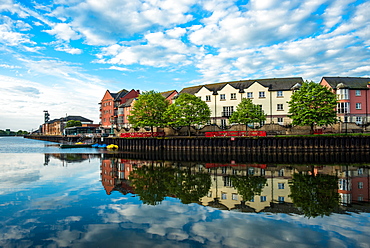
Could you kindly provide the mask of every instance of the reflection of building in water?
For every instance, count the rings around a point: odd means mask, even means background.
[[[279,166],[276,167],[272,166],[267,167],[265,164],[254,165],[216,164],[205,164],[208,171],[212,176],[212,185],[208,195],[201,199],[203,205],[214,205],[215,199],[225,209],[247,208],[251,211],[259,212],[268,207],[270,207],[274,204],[282,204],[291,203],[291,200],[289,196],[290,192],[288,182],[294,172],[298,172],[290,168]],[[252,199],[243,199],[234,186],[230,176],[249,176],[262,177],[266,178],[266,182],[259,196],[256,193]]]
[[[341,204],[345,205],[349,205],[354,203],[369,202],[370,198],[370,180],[369,167],[367,166],[360,167],[354,166],[343,166],[338,168],[336,172],[339,178],[339,192],[341,199]]]
[[[340,196],[343,210],[352,203],[369,202],[369,167],[342,166],[286,165],[244,164],[236,164],[232,162],[227,164],[215,163],[207,163],[150,161],[133,159],[113,158],[104,157],[101,161],[101,181],[108,195],[117,190],[123,194],[131,193],[135,194],[133,185],[130,180],[137,169],[145,165],[151,168],[157,168],[148,170],[157,176],[160,168],[171,167],[175,170],[168,170],[165,179],[172,188],[163,191],[167,197],[178,197],[181,191],[172,191],[183,182],[178,181],[180,174],[193,175],[206,172],[210,175],[212,183],[207,195],[200,195],[199,204],[220,209],[248,212],[267,212],[302,213],[302,209],[295,207],[298,202],[293,202],[292,185],[290,184],[295,174],[306,175],[297,179],[295,198],[297,195],[297,189],[302,189],[303,198],[307,200],[304,204],[314,200],[316,187],[312,184],[301,181],[307,179],[311,182],[310,176],[314,178],[313,182],[320,182],[321,175],[338,176],[338,192]],[[154,178],[150,180],[146,177],[147,183],[154,183],[163,184],[160,178]],[[312,195],[305,197],[304,189],[312,186]],[[191,189],[198,189],[205,186],[198,184],[202,181],[193,182],[197,185],[191,185]],[[336,177],[331,177],[334,181],[334,186],[331,190],[336,190]],[[141,189],[148,187],[152,190],[157,187],[141,185]],[[140,176],[136,178],[136,183],[140,180]],[[188,186],[189,181],[183,183]],[[206,186],[204,194],[208,191]],[[258,187],[258,183],[264,187]],[[243,199],[243,195],[247,198],[251,199]],[[183,177],[188,179],[193,177]],[[237,185],[239,179],[239,186]]]
[[[134,160],[125,159],[119,158],[110,158],[103,158],[101,161],[101,176],[102,184],[106,192],[109,196],[113,191],[118,191],[125,195],[125,194],[130,193],[134,193],[132,189],[130,181],[128,179],[130,174],[135,166],[140,166],[151,163],[150,161]]]
[[[49,164],[51,156],[53,158],[55,158],[63,162],[63,166],[64,166],[69,163],[77,163],[85,161],[95,157],[97,158],[100,156],[97,154],[87,154],[69,153],[55,153],[51,154],[44,154],[44,164],[45,166]]]

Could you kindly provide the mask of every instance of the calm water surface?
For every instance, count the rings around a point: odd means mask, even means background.
[[[202,162],[160,161],[141,160],[122,153],[113,153],[89,148],[61,149],[53,143],[25,139],[18,137],[0,137],[0,247],[370,247],[369,168],[366,164],[358,165],[352,164],[327,166],[279,164],[269,165],[263,164]]]

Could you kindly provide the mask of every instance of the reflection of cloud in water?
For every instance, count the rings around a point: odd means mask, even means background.
[[[95,169],[100,165],[97,158],[91,164],[91,166],[83,166],[84,163],[90,163],[86,161],[76,164],[70,163],[66,168],[58,159],[51,159],[48,165],[44,167],[44,154],[25,153],[23,154],[9,154],[3,153],[2,157],[0,175],[1,180],[0,183],[0,195],[6,194],[11,192],[13,193],[22,190],[30,190],[33,188],[38,188],[42,185],[48,183],[53,182],[53,184],[66,182],[68,180],[75,180],[75,178],[84,179],[84,185],[76,184],[69,184],[68,188],[73,188],[77,189],[86,186],[86,182],[92,184],[99,180],[99,170]],[[91,179],[90,182],[85,179]]]
[[[369,230],[364,230],[356,223],[363,222],[366,227],[370,220],[369,214],[353,215],[344,215],[334,214],[335,216],[321,218],[309,219],[296,215],[277,214],[273,215],[259,214],[248,214],[224,211],[219,211],[194,204],[186,205],[175,203],[164,202],[159,206],[138,205],[129,204],[125,205],[113,204],[103,207],[100,212],[106,223],[119,223],[124,228],[133,228],[140,229],[149,234],[155,234],[170,240],[192,240],[208,246],[245,247],[246,243],[253,247],[345,247],[350,244],[356,247],[363,247],[370,242]]]

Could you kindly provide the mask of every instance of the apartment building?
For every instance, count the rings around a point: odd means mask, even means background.
[[[370,87],[370,78],[350,77],[323,77],[320,82],[320,84],[329,88],[337,95],[338,102],[337,109],[337,114],[341,122],[353,122],[359,125],[369,123],[370,103],[370,95],[369,91]]]
[[[288,124],[292,121],[287,117],[289,108],[288,103],[293,92],[298,89],[304,81],[301,77],[296,77],[292,78],[279,78],[265,79],[247,80],[227,82],[202,85],[185,88],[179,92],[192,94],[200,98],[207,103],[211,110],[211,124],[215,124],[221,126],[226,126],[231,124],[228,120],[231,115],[236,109],[237,105],[241,102],[242,98],[250,98],[254,104],[259,105],[266,115],[266,123],[278,123],[282,125]]]
[[[124,89],[116,93],[111,93],[108,89],[105,93],[100,103],[100,124],[102,128],[109,129],[109,128],[122,126],[124,122],[124,115],[123,111],[119,111],[119,106],[123,104],[128,100],[136,97],[140,94],[139,90],[134,90],[133,88],[130,92]]]

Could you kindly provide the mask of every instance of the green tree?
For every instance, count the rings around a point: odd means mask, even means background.
[[[246,125],[246,130],[249,124],[257,123],[261,123],[266,120],[266,116],[260,106],[253,104],[251,99],[245,98],[243,98],[236,108],[236,111],[232,113],[232,114],[229,120],[230,123],[238,123]]]
[[[67,121],[65,128],[72,127],[82,126],[82,125],[81,121],[72,120],[68,120],[70,121]]]
[[[314,218],[320,216],[329,216],[339,205],[338,180],[336,176],[320,174],[316,175],[312,174],[310,175],[298,174],[294,174],[292,180],[289,182],[290,186],[291,193],[289,196],[292,200],[296,207],[300,208],[303,212],[305,216],[309,218],[312,217]]]
[[[186,204],[199,202],[201,197],[207,195],[211,186],[211,176],[207,173],[193,173],[190,167],[186,170],[179,170],[181,169],[176,170],[173,179],[167,181],[167,186],[170,193],[180,199],[182,203]]]
[[[151,129],[152,134],[153,132],[153,128],[163,126],[166,124],[164,113],[168,107],[169,103],[161,94],[154,91],[148,91],[140,95],[137,100],[134,104],[129,116],[128,117],[129,122],[135,127],[145,127],[149,126]]]
[[[188,132],[189,136],[191,135],[190,130],[191,125],[198,125],[205,124],[209,121],[211,113],[210,109],[209,109],[208,105],[199,98],[191,94],[185,93],[181,93],[172,105],[169,106],[165,114],[168,118],[167,125],[175,127],[188,126]]]
[[[170,195],[167,184],[169,181],[173,180],[174,169],[169,167],[156,167],[155,168],[153,164],[148,166],[136,167],[130,175],[130,180],[134,189],[135,194],[139,196],[141,201],[145,204],[150,205],[157,205],[161,203],[165,198],[165,197]]]
[[[259,176],[231,176],[231,179],[234,186],[237,190],[239,195],[243,196],[243,201],[250,201],[255,195],[259,195],[261,194],[263,189],[266,184],[267,180],[265,177]]]
[[[313,133],[314,125],[331,125],[337,123],[337,114],[335,109],[337,105],[337,100],[336,95],[332,92],[326,87],[316,83],[307,81],[302,84],[300,89],[292,94],[291,99],[288,103],[289,105],[289,117],[293,120],[291,124],[302,126],[308,125],[311,129],[311,133]]]

